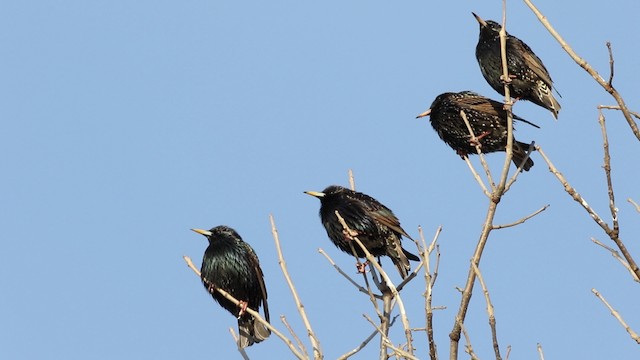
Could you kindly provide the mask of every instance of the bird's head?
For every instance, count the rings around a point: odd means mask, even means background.
[[[480,25],[480,34],[492,34],[496,37],[502,27],[500,24],[494,21],[490,20],[485,21],[480,17],[476,14],[472,12],[472,14]]]
[[[193,231],[206,237],[211,243],[211,240],[221,236],[227,236],[236,238],[240,238],[239,234],[233,229],[227,226],[221,225],[213,228],[209,230],[205,230],[196,228],[190,229]]]
[[[326,198],[331,198],[335,195],[339,194],[345,191],[347,191],[347,189],[341,186],[336,185],[332,185],[325,188],[322,192],[310,191],[305,191],[304,193],[315,197],[321,200],[322,203],[322,201],[328,199]]]

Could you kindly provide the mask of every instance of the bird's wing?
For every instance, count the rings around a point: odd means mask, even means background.
[[[391,211],[391,210],[382,205],[382,207],[376,210],[372,210],[371,214],[375,221],[379,222],[379,223],[388,227],[393,231],[413,240],[406,232],[401,226],[399,220]]]
[[[540,77],[541,80],[547,84],[547,86],[552,87],[552,80],[547,70],[542,61],[531,49],[527,44],[518,39],[514,39],[514,41],[518,41],[522,47],[526,51],[522,51],[522,56],[525,63],[536,75]]]
[[[475,94],[475,96],[469,96],[455,99],[458,103],[464,109],[473,109],[473,110],[499,116],[501,118],[506,118],[506,110],[504,110],[504,104],[500,102]],[[513,118],[528,124],[534,127],[539,128],[539,126],[529,121],[514,114]]]
[[[263,272],[260,266],[258,258],[254,251],[248,243],[244,243],[248,250],[250,262],[255,274],[256,274],[261,290],[262,296],[263,309],[265,316],[265,320],[270,323],[270,318],[267,300],[267,294],[266,285],[265,285]]]
[[[467,96],[454,99],[459,104],[461,108],[466,109],[471,109],[476,111],[493,115],[501,116],[505,113],[504,108],[504,104],[487,98],[479,95],[474,96]]]

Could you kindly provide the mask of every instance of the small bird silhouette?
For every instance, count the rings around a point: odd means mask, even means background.
[[[508,79],[510,95],[518,99],[528,100],[552,112],[553,116],[557,119],[561,106],[552,94],[553,82],[541,59],[534,53],[528,45],[518,38],[507,33],[506,38],[506,50],[507,66],[510,79]],[[499,33],[502,27],[497,22],[489,20],[485,21],[476,14],[472,13],[480,25],[479,39],[476,48],[476,57],[483,75],[491,87],[500,94],[505,95],[504,86]]]
[[[482,153],[488,153],[506,150],[507,140],[507,113],[504,108],[504,104],[487,98],[476,93],[467,91],[457,93],[449,92],[438,95],[428,110],[416,117],[418,118],[429,116],[431,124],[442,140],[452,148],[463,158],[469,154],[476,154],[476,143],[480,144]],[[524,161],[529,144],[520,142],[513,139],[512,159],[517,168]],[[472,139],[468,129],[460,113],[464,112],[476,138]],[[535,163],[528,157],[522,167],[527,172]],[[538,126],[518,116],[513,115],[514,121],[521,121],[538,128]]]
[[[263,325],[246,312],[247,306],[257,312],[262,304],[264,308],[265,321],[269,322],[269,314],[267,300],[267,292],[258,258],[251,246],[243,240],[235,230],[226,226],[218,226],[209,230],[193,229],[191,230],[203,235],[208,239],[209,245],[205,251],[201,268],[201,279],[205,288],[219,304],[238,319],[239,346],[243,348],[262,341],[270,335],[270,331]],[[224,290],[241,302],[240,306],[236,305],[217,292],[216,288]]]
[[[367,250],[374,256],[388,256],[397,268],[402,278],[406,278],[410,269],[409,260],[417,261],[421,260],[415,255],[402,248],[401,243],[402,236],[412,239],[401,226],[399,221],[390,209],[368,195],[335,185],[331,185],[321,192],[305,191],[306,194],[319,198],[321,202],[320,215],[322,223],[329,237],[337,248],[349,254],[353,254],[349,243],[353,235],[357,236]],[[336,209],[343,218],[348,226],[356,234],[346,234],[335,213]],[[358,257],[364,258],[365,254],[357,244],[353,243],[353,247]]]

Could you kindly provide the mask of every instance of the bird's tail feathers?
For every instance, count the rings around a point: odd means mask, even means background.
[[[525,143],[515,141],[513,145],[513,149],[512,160],[516,167],[519,167],[526,157],[527,151],[530,145]],[[528,171],[533,167],[534,163],[531,158],[527,158],[525,163],[523,165],[523,170]]]
[[[248,318],[244,318],[238,319],[239,343],[239,347],[244,348],[253,345],[254,343],[258,343],[266,339],[271,334],[270,330],[266,328],[263,324],[257,321],[252,317]]]

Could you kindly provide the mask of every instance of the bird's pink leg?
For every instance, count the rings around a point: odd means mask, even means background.
[[[239,310],[238,318],[239,318],[245,313],[248,306],[248,302],[244,301],[239,301],[238,307],[240,307],[240,312]]]

